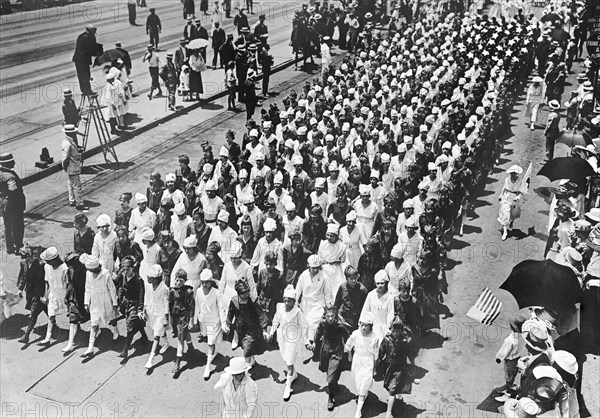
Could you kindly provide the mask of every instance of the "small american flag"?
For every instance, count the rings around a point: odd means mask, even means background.
[[[466,315],[471,318],[483,324],[491,325],[500,313],[502,304],[489,289],[486,287],[478,298],[474,305],[469,310]]]

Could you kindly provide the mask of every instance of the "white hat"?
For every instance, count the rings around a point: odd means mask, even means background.
[[[403,139],[403,143],[407,145],[412,144],[413,144],[413,138],[410,136],[404,136]]]
[[[520,174],[524,171],[523,170],[520,166],[515,164],[516,165],[512,165],[507,171],[507,173],[515,173]]]
[[[382,153],[381,156],[381,163],[383,164],[390,163],[391,159],[389,154],[385,153]]]
[[[385,282],[389,282],[389,277],[386,271],[385,270],[381,270],[377,272],[374,277],[374,282],[376,283]]]
[[[255,157],[256,161],[264,161],[265,159],[265,154],[259,151],[257,153],[256,151]]]
[[[212,180],[208,180],[205,185],[205,191],[216,191],[217,189],[217,187],[214,181]]]
[[[238,174],[238,178],[241,179],[248,179],[248,173],[246,169],[241,169],[239,173]]]
[[[275,220],[271,218],[267,218],[264,223],[263,226],[264,231],[267,232],[273,232],[275,231],[277,227],[276,222]]]
[[[302,156],[298,155],[297,155],[292,158],[292,164],[295,165],[301,165],[303,164],[303,160]]]
[[[100,263],[99,259],[95,256],[87,254],[83,254],[86,256],[83,259],[83,263],[88,270],[93,270],[97,269],[100,265]],[[80,256],[80,260],[81,262],[81,258]]]
[[[504,413],[507,418],[530,418],[537,417],[541,410],[535,401],[529,398],[525,397],[518,400],[516,399],[509,399],[505,402],[504,407]]]
[[[306,135],[307,131],[307,127],[306,126],[303,126],[299,127],[297,131],[298,135]]]
[[[219,154],[220,157],[229,157],[229,150],[224,146],[223,145],[220,149]]]
[[[464,132],[462,132],[457,135],[457,140],[460,141],[466,141],[466,134],[465,136]]]
[[[312,255],[308,257],[308,266],[313,268],[321,266],[322,262],[321,258],[319,256],[315,254]]]
[[[206,175],[210,175],[212,173],[213,169],[213,168],[212,164],[208,163],[205,163],[203,167],[203,173]]]
[[[143,203],[147,203],[147,199],[146,195],[140,193],[136,193],[135,195],[135,199],[137,204]]]
[[[54,246],[50,246],[52,247],[49,247],[40,254],[40,258],[45,261],[49,261],[54,259],[58,257],[58,251],[56,247]]]
[[[249,133],[249,136],[252,137],[258,137],[258,130],[256,129],[251,129]]]
[[[534,376],[538,380],[542,378],[547,377],[560,381],[562,383],[563,379],[562,378],[556,369],[551,366],[545,365],[541,365],[535,367],[532,372]]]
[[[283,175],[282,173],[278,171],[275,175],[273,181],[274,184],[283,184]]]
[[[161,266],[157,264],[155,264],[150,266],[146,272],[148,278],[162,278],[163,272],[163,270]]]
[[[165,176],[165,180],[166,182],[173,181],[173,182],[176,181],[176,175],[173,173],[169,173]]]
[[[362,195],[370,195],[370,189],[369,185],[365,184],[360,184],[359,187],[359,194]]]
[[[428,132],[429,129],[428,128],[426,125],[420,125],[419,132]]]
[[[448,163],[449,161],[449,159],[447,155],[443,154],[439,156],[438,156],[435,161],[436,165],[439,165],[444,163]]]
[[[200,274],[200,280],[201,282],[214,281],[213,274],[211,270],[209,269],[203,269],[201,273]]]
[[[328,166],[329,171],[339,171],[338,163],[334,160]]]
[[[324,188],[325,186],[325,178],[321,177],[317,177],[315,181],[315,188]]]
[[[284,289],[283,298],[297,299],[296,298],[296,292],[292,284],[290,284]]]
[[[558,350],[553,353],[552,357],[554,364],[558,366],[563,370],[568,373],[574,375],[578,372],[578,364],[576,358],[572,353],[562,350]]]
[[[361,323],[365,324],[369,324],[373,325],[374,321],[374,317],[372,313],[369,311],[364,311],[361,315],[359,321]]]
[[[402,259],[404,258],[405,250],[405,246],[404,246],[400,244],[395,244],[390,253],[390,257],[398,259]]]
[[[97,227],[106,226],[110,226],[111,224],[111,219],[109,215],[105,214],[102,214],[98,216],[96,220],[96,225]]]
[[[176,216],[177,215],[183,215],[186,213],[186,209],[184,203],[180,203],[182,202],[178,203],[174,206],[173,210]]]
[[[357,217],[357,216],[356,212],[352,210],[346,214],[346,221],[356,221]]]
[[[448,141],[445,141],[442,146],[442,149],[450,149],[452,148],[452,144]]]
[[[286,212],[295,211],[296,209],[296,205],[291,201],[286,203],[285,208]]]
[[[218,221],[221,221],[227,223],[229,222],[229,214],[225,209],[224,211],[223,209],[219,211],[217,218]]]
[[[190,236],[184,239],[183,246],[185,248],[194,248],[196,247],[198,243],[197,239],[195,235],[190,235]]]
[[[154,231],[150,228],[149,227],[145,227],[141,230],[140,235],[142,240],[152,241],[155,239],[155,235]]]
[[[224,369],[225,373],[232,375],[244,373],[250,369],[246,362],[245,357],[235,357],[230,359],[229,366]]]
[[[329,234],[332,234],[339,235],[339,231],[340,227],[339,224],[335,223],[329,223],[327,226],[327,230],[325,231]]]
[[[550,100],[552,101],[548,102],[548,105],[551,110],[556,110],[560,109],[560,103],[556,100]]]
[[[428,171],[432,171],[437,170],[437,168],[436,163],[432,162],[429,162],[428,165]]]

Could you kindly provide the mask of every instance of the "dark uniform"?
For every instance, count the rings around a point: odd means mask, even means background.
[[[24,224],[24,212],[26,205],[26,200],[24,195],[22,182],[18,175],[12,169],[2,165],[0,168],[0,209],[4,222],[6,246],[7,252],[11,253],[19,250],[23,246]],[[10,156],[11,161],[13,156]]]
[[[41,312],[47,313],[47,305],[40,300],[44,297],[46,289],[45,274],[42,262],[35,256],[22,260],[20,264],[20,269],[17,281],[17,288],[21,291],[25,290],[26,296],[26,303],[25,308],[31,311],[30,321],[24,335],[18,342],[28,343],[30,334],[34,328],[38,317]]]
[[[118,305],[121,314],[125,315],[126,320],[127,332],[126,340],[123,350],[120,354],[120,357],[125,357],[132,341],[133,337],[138,331],[142,334],[142,338],[147,340],[147,336],[144,329],[145,324],[140,315],[144,310],[144,305],[145,287],[144,282],[135,272],[132,278],[127,279],[121,272],[116,279],[117,285]]]
[[[92,56],[97,56],[102,54],[102,46],[96,42],[96,28],[88,26],[84,32],[78,36],[75,51],[72,60],[75,64],[81,93],[84,95],[89,95],[93,93],[90,82],[91,78],[90,67],[92,63]]]

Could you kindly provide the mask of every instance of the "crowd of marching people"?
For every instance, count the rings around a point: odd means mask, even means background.
[[[443,303],[448,285],[445,274],[446,256],[454,236],[463,234],[463,226],[473,208],[472,198],[499,157],[512,108],[534,65],[537,21],[472,15],[428,13],[413,21],[396,12],[391,25],[376,13],[350,27],[347,47],[355,56],[347,55],[338,66],[330,65],[319,78],[284,97],[282,110],[273,105],[258,121],[248,118],[245,132],[228,131],[217,156],[208,140],[202,144],[203,156],[180,155],[169,174],[150,173],[147,191],[121,193],[115,214],[96,217],[94,233],[85,214],[75,216],[74,251],[61,257],[57,249],[23,247],[19,288],[25,292],[32,319],[21,341],[26,344],[41,312],[50,318],[42,345],[50,345],[58,314],[70,317],[69,341],[62,351],[71,353],[80,324],[91,322],[89,345],[81,356],[92,356],[100,328],[108,328],[119,339],[118,322],[123,321],[127,332],[119,357],[127,358],[135,334],[147,341],[146,326],[151,329],[152,345],[145,367],[151,370],[155,355],[170,349],[169,332],[176,341],[177,354],[172,373],[179,373],[185,350],[189,359],[196,355],[191,333],[207,344],[207,360],[202,377],[209,381],[219,345],[225,340],[243,351],[243,361],[235,357],[216,386],[232,395],[243,383],[247,405],[225,398],[224,406],[235,411],[250,405],[258,394],[246,373],[256,362],[256,357],[276,344],[287,369],[283,398],[289,401],[298,363],[310,350],[319,359],[318,368],[327,375],[329,411],[335,407],[339,376],[349,363],[358,397],[357,417],[377,374],[389,393],[387,416],[416,381],[413,370],[421,340],[429,331],[440,328],[440,315],[451,315]],[[562,353],[553,360],[568,373],[570,357]],[[599,248],[590,247],[597,262]],[[306,11],[300,11],[295,18],[304,20]]]

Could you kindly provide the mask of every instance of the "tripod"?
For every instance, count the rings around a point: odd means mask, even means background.
[[[87,148],[92,120],[101,146],[104,158],[107,163],[111,162],[110,157],[118,164],[117,154],[111,141],[111,137],[105,120],[101,112],[102,107],[99,103],[97,92],[90,95],[82,95],[79,110],[81,118],[84,122],[84,130],[82,134],[83,138],[82,145],[82,165],[83,163],[83,154]]]

